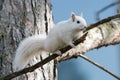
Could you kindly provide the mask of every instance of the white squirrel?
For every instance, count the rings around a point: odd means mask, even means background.
[[[50,53],[56,52],[60,49],[68,45],[72,46],[70,47],[75,47],[75,44],[74,46],[73,41],[77,39],[80,35],[83,29],[84,30],[86,28],[87,24],[85,20],[82,16],[76,16],[75,13],[72,13],[71,16],[71,18],[67,20],[59,22],[59,23],[54,26],[56,27],[52,27],[54,28],[49,32],[47,36],[45,35],[36,35],[26,38],[22,41],[21,42],[18,47],[16,51],[15,60],[14,58],[13,65],[13,69],[16,70],[20,70],[24,68],[29,62],[32,57],[38,55],[43,51],[52,52]],[[58,53],[59,55],[61,54],[59,53]]]

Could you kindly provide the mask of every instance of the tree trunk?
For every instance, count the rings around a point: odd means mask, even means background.
[[[39,34],[48,33],[51,27],[52,25],[53,27],[52,13],[50,0],[0,0],[0,77],[4,76],[13,72],[12,66],[12,62],[14,58],[15,54],[15,51],[20,41],[24,38],[35,34]],[[55,80],[57,75],[56,70],[55,61],[52,61],[46,64],[42,67],[37,69],[33,72],[25,74],[16,78],[13,79],[16,80]],[[39,61],[43,60],[46,57],[50,55],[45,53],[31,60],[29,65],[31,66],[32,65]]]

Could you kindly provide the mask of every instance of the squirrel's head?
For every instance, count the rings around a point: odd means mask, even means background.
[[[71,20],[73,24],[74,28],[75,28],[81,31],[81,30],[85,30],[85,29],[87,26],[86,20],[84,19],[82,13],[80,16],[76,16],[74,12],[72,12],[71,16]]]

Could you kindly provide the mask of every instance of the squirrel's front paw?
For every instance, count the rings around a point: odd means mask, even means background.
[[[62,55],[61,51],[59,50],[58,49],[55,53],[60,56]]]
[[[75,42],[73,41],[68,44],[73,48],[77,47],[73,44]]]

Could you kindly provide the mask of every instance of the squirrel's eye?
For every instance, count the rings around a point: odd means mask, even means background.
[[[77,21],[77,23],[80,23],[80,21]]]

